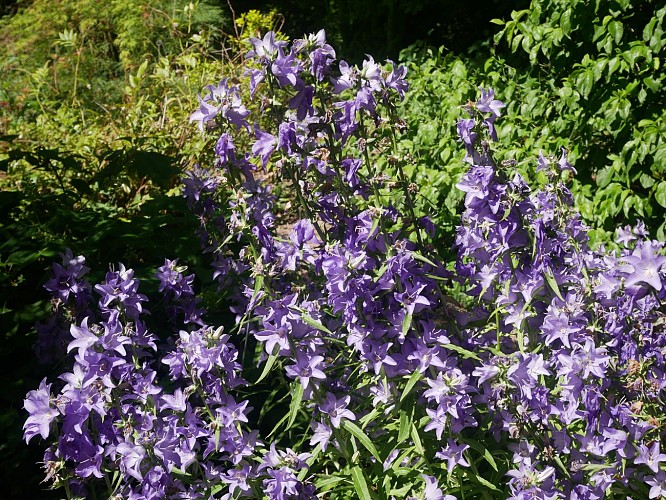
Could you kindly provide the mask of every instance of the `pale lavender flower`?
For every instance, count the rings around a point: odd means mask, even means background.
[[[311,378],[319,379],[322,380],[326,378],[325,374],[319,367],[324,359],[324,356],[311,356],[307,353],[299,350],[296,354],[296,364],[285,367],[285,371],[291,378],[298,378],[304,389],[307,389]]]
[[[661,470],[654,476],[648,476],[644,481],[650,486],[649,497],[650,499],[659,498],[666,498],[666,473]]]
[[[640,444],[638,446],[638,455],[634,460],[634,464],[644,464],[651,469],[654,473],[658,473],[660,469],[659,462],[666,462],[666,454],[660,453],[660,443],[657,439],[650,447]]]
[[[24,401],[24,408],[30,415],[23,426],[24,432],[24,437],[27,444],[35,435],[39,434],[43,439],[47,438],[50,432],[50,424],[59,416],[59,412],[51,403],[51,384],[46,384],[46,377],[41,382],[38,389],[30,391]]]
[[[658,291],[662,290],[662,278],[660,275],[660,270],[666,263],[666,256],[656,254],[656,251],[660,249],[661,245],[646,240],[638,245],[631,255],[621,258],[628,264],[621,269],[628,274],[625,281],[625,286],[630,287],[639,283],[644,283],[648,284]]]
[[[447,470],[450,475],[452,473],[454,468],[458,465],[465,467],[469,467],[470,465],[463,454],[465,450],[469,448],[469,445],[461,444],[462,445],[457,444],[454,440],[449,438],[447,441],[447,445],[435,454],[436,457],[447,462]]]

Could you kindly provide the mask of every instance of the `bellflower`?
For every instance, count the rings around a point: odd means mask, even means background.
[[[59,415],[58,409],[51,405],[51,384],[47,384],[43,378],[38,389],[29,392],[24,402],[24,407],[30,415],[23,426],[24,432],[24,437],[27,444],[35,435],[39,434],[43,439],[47,438],[50,432],[50,425]]]
[[[631,255],[622,258],[628,264],[622,268],[627,275],[624,286],[631,287],[639,283],[646,283],[659,292],[662,288],[663,278],[659,272],[666,263],[666,256],[658,255],[654,252],[661,246],[654,245],[649,240],[638,245]]]

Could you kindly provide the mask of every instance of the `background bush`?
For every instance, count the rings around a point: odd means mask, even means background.
[[[610,231],[619,220],[634,222],[640,218],[661,241],[665,238],[664,212],[666,201],[665,95],[661,51],[666,41],[663,26],[666,10],[659,2],[641,1],[597,2],[592,10],[588,2],[550,1],[533,1],[529,9],[513,12],[509,21],[497,21],[501,28],[494,38],[495,46],[486,45],[486,52],[479,51],[474,58],[450,55],[443,50],[416,45],[402,53],[402,60],[408,62],[413,91],[407,100],[405,114],[412,136],[405,147],[413,148],[423,176],[433,179],[435,185],[447,184],[460,173],[451,118],[458,103],[472,98],[478,85],[495,87],[500,97],[509,103],[498,131],[500,138],[510,145],[500,161],[514,161],[527,176],[533,176],[535,166],[529,156],[537,149],[553,155],[563,147],[580,173],[573,189],[584,220],[594,229],[592,237],[595,242],[611,242]],[[440,189],[438,207],[447,208],[440,216],[445,220],[457,211],[450,189]]]

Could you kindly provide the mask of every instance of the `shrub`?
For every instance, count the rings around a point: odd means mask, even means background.
[[[403,53],[402,60],[409,66],[415,91],[407,103],[404,117],[411,125],[410,139],[422,169],[444,186],[451,186],[461,173],[453,151],[455,138],[451,125],[451,110],[462,101],[473,98],[476,84],[500,88],[508,102],[505,119],[497,131],[506,147],[499,160],[514,160],[527,179],[534,178],[533,152],[541,150],[544,154],[565,148],[570,159],[580,173],[572,188],[583,218],[592,230],[593,243],[613,245],[613,228],[618,218],[632,224],[639,218],[662,241],[666,239],[663,212],[666,205],[664,175],[664,78],[660,54],[665,41],[663,27],[665,8],[649,0],[588,3],[553,0],[548,2],[533,1],[529,9],[514,12],[508,21],[496,21],[502,28],[493,38],[497,46],[489,53],[482,48],[473,57],[455,57],[431,49],[423,53],[417,47]],[[442,189],[440,204],[449,208],[445,224],[456,211],[448,189]]]
[[[459,185],[466,207],[457,231],[455,268],[447,269],[427,242],[436,228],[414,203],[414,187],[404,173],[409,161],[397,147],[403,125],[396,108],[407,89],[404,66],[367,59],[360,68],[336,60],[322,32],[288,44],[273,37],[253,38],[246,79],[208,86],[192,119],[217,138],[215,164],[193,168],[184,179],[184,195],[198,216],[203,250],[212,260],[220,293],[234,316],[222,329],[198,300],[184,266],[169,260],[157,271],[163,314],[147,316],[148,298],[140,293],[132,270],[119,264],[96,286],[87,285],[85,259],[66,252],[46,286],[61,309],[44,331],[65,343],[71,371],[27,394],[25,439],[39,435],[51,443],[44,460],[48,478],[74,496],[97,491],[134,497],[214,495],[313,499],[318,492],[337,498],[450,498],[454,495],[490,498],[599,498],[605,495],[663,495],[661,401],[664,385],[664,311],[666,258],[642,226],[618,229],[622,251],[592,251],[568,186],[574,170],[566,157],[539,156],[534,163],[539,187],[533,191],[509,163],[497,163],[495,122],[504,106],[489,88],[464,107],[467,115],[456,124],[469,166]],[[270,190],[273,182],[292,195],[290,209]],[[468,292],[468,303],[458,305],[447,292],[458,287]],[[243,102],[241,84],[260,105],[254,110]]]

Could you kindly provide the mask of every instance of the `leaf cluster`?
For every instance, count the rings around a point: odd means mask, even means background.
[[[530,158],[533,151],[555,152],[564,147],[579,173],[573,189],[584,220],[593,228],[592,237],[595,242],[612,243],[611,229],[618,218],[632,224],[640,218],[661,241],[666,237],[663,214],[666,207],[664,79],[661,52],[666,41],[663,26],[666,9],[651,0],[596,2],[592,7],[585,1],[534,1],[529,9],[514,12],[509,20],[495,22],[502,27],[493,39],[494,44],[469,57],[455,57],[440,50],[415,45],[402,53],[402,60],[409,64],[412,92],[405,104],[405,116],[411,135],[405,145],[414,148],[422,178],[437,186],[451,186],[460,173],[451,115],[460,102],[471,98],[479,85],[501,89],[500,98],[509,103],[498,131],[500,138],[508,146],[499,160],[514,163],[528,179],[535,175],[535,166]],[[440,220],[445,223],[460,208],[448,189],[440,189],[429,196],[440,208]]]

